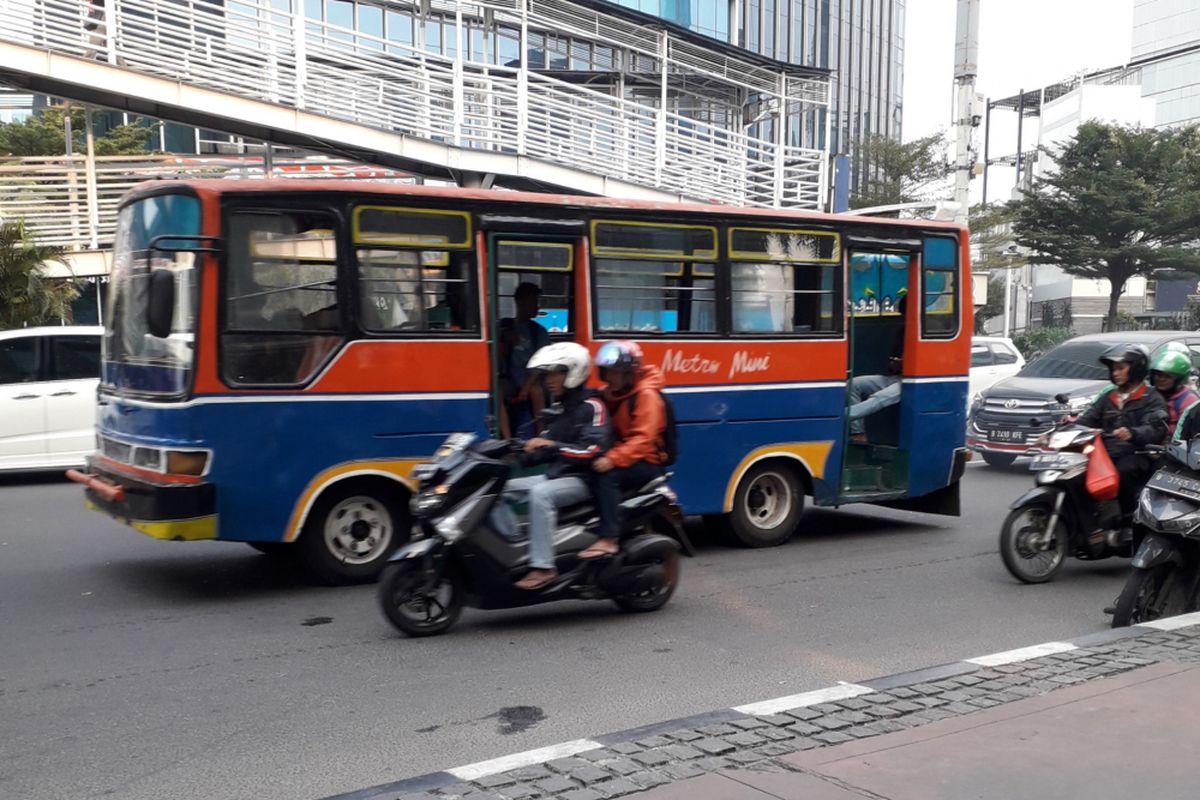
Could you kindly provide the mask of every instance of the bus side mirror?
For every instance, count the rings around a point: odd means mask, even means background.
[[[166,338],[170,335],[175,308],[175,274],[167,269],[158,269],[151,272],[148,292],[147,315],[148,330],[155,337]]]

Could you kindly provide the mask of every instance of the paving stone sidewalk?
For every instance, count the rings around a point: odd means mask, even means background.
[[[854,697],[757,716],[727,710],[593,739],[604,746],[570,756],[458,783],[445,772],[340,796],[346,800],[541,800],[607,800],[728,768],[786,772],[781,756],[908,729],[1160,663],[1200,663],[1200,625],[1167,631],[1138,628],[1101,633],[1075,640],[1071,650],[992,667],[964,661],[856,684],[875,691]]]

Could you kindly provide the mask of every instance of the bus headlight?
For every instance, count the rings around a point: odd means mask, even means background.
[[[183,451],[167,450],[166,455],[166,472],[170,474],[200,476],[204,474],[208,467],[209,453],[204,451]]]

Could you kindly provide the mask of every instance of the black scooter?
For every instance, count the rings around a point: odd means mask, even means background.
[[[554,536],[558,578],[539,590],[527,591],[513,585],[528,569],[528,541],[524,534],[512,540],[495,530],[488,520],[511,474],[520,443],[507,440],[478,440],[474,434],[454,434],[437,450],[432,462],[416,466],[411,476],[420,483],[410,505],[414,523],[412,540],[393,554],[381,577],[378,596],[384,614],[397,629],[412,637],[442,634],[454,624],[465,605],[483,609],[515,608],[565,599],[611,600],[624,611],[653,612],[666,604],[678,585],[680,573],[680,543],[691,551],[682,527],[682,513],[664,476],[625,497],[620,506],[622,538],[617,556],[583,561],[577,555],[596,540],[597,517],[591,500],[560,511],[558,528]]]
[[[1053,579],[1061,569],[1068,555],[1084,560],[1131,556],[1130,545],[1121,538],[1122,519],[1116,501],[1098,502],[1086,490],[1089,454],[1097,442],[1107,435],[1098,430],[1074,424],[1067,419],[1039,441],[1040,452],[1030,464],[1030,470],[1036,473],[1035,486],[1013,502],[1001,528],[999,548],[1003,561],[1010,574],[1025,583],[1042,583]]]
[[[1176,441],[1169,446],[1164,464],[1148,481],[1140,496],[1134,518],[1135,526],[1145,534],[1132,561],[1133,569],[1116,603],[1111,627],[1122,627],[1197,610],[1200,606],[1200,438],[1190,442]]]

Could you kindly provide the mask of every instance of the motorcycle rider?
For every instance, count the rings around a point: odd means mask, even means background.
[[[1200,396],[1188,384],[1192,366],[1191,360],[1187,354],[1173,349],[1165,348],[1155,357],[1150,369],[1150,381],[1162,396],[1166,405],[1168,414],[1168,429],[1164,444],[1174,435],[1178,424],[1185,411],[1200,400]]]
[[[667,420],[666,408],[661,392],[666,380],[657,366],[645,365],[641,347],[632,341],[615,341],[604,344],[597,353],[596,362],[601,378],[606,384],[603,395],[612,418],[615,444],[591,464],[595,474],[592,479],[599,519],[598,540],[578,555],[584,559],[600,558],[616,554],[619,549],[619,505],[621,492],[640,487],[663,474],[667,457],[665,439]]]
[[[1120,478],[1118,500],[1122,516],[1122,539],[1127,542],[1133,533],[1128,526],[1134,510],[1138,494],[1153,471],[1153,464],[1149,457],[1138,453],[1138,447],[1162,442],[1166,433],[1168,412],[1162,395],[1145,385],[1150,360],[1147,348],[1139,344],[1123,344],[1112,347],[1100,357],[1099,362],[1108,368],[1113,387],[1100,393],[1092,404],[1077,420],[1082,425],[1100,429],[1110,435],[1103,440]]]
[[[557,578],[553,539],[557,524],[557,509],[583,501],[590,496],[590,489],[583,476],[589,475],[592,463],[608,446],[611,432],[608,410],[601,398],[583,385],[592,369],[588,350],[575,342],[560,342],[541,347],[529,360],[527,368],[539,373],[555,414],[542,435],[529,440],[524,445],[523,465],[549,464],[546,474],[515,479],[508,482],[491,518],[496,529],[510,537],[517,527],[512,506],[527,499],[529,506],[530,571],[514,585],[525,590],[539,589]]]

